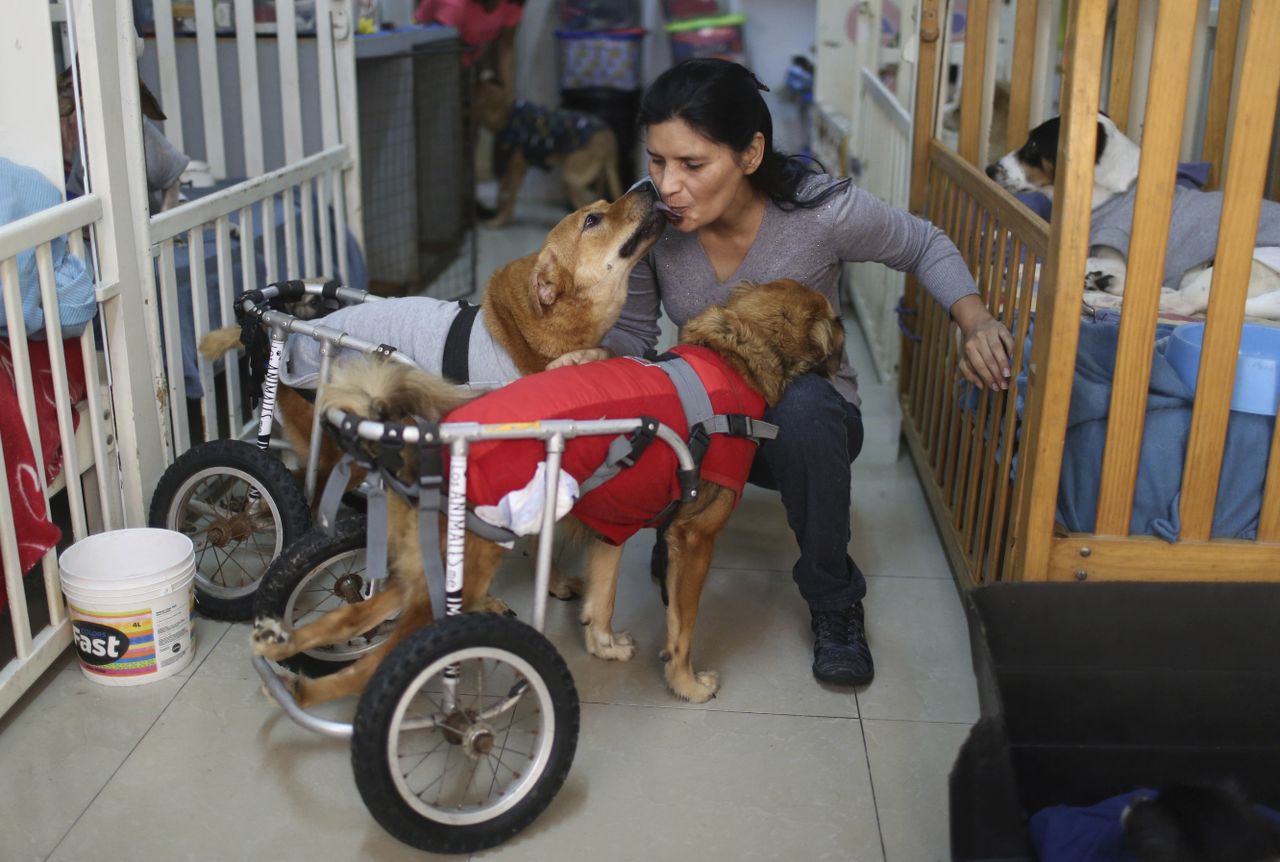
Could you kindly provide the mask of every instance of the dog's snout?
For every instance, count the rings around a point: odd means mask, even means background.
[[[653,181],[647,176],[645,176],[631,186],[628,190],[628,192],[636,191],[649,196],[654,200],[660,200],[660,195]]]
[[[985,169],[985,173],[990,179],[998,181],[1001,171],[1000,167],[998,163],[990,163]]]

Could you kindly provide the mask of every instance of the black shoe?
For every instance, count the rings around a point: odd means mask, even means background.
[[[860,601],[846,609],[830,611],[812,611],[811,626],[815,636],[813,674],[820,681],[834,685],[849,686],[865,685],[873,681],[874,665],[865,632],[863,607]]]

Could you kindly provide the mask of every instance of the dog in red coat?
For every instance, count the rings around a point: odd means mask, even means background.
[[[723,306],[708,307],[683,328],[679,349],[705,384],[716,412],[742,412],[759,417],[765,406],[775,404],[788,384],[805,372],[834,373],[845,351],[841,319],[822,295],[788,279],[760,285],[739,284]],[[293,632],[277,620],[260,620],[254,630],[254,650],[274,661],[320,645],[341,642],[399,614],[392,636],[354,664],[325,678],[293,680],[295,694],[302,706],[360,692],[384,654],[432,617],[417,535],[417,509],[390,494],[389,567],[392,574],[388,586],[367,601],[345,607]],[[584,381],[569,367],[529,376],[471,401],[442,381],[395,363],[361,363],[342,367],[326,391],[323,406],[386,422],[417,416],[431,420],[513,422],[583,416],[582,398],[572,390]],[[698,605],[717,537],[735,507],[756,446],[750,440],[712,435],[695,501],[678,506],[667,529],[669,606],[665,675],[668,686],[679,698],[700,703],[709,700],[720,686],[716,673],[693,670],[690,652]],[[573,508],[592,536],[587,563],[587,586],[581,616],[588,651],[601,658],[624,661],[634,656],[636,645],[629,635],[611,630],[622,541],[662,511],[675,497],[674,461],[663,443],[654,443],[629,469],[578,499]],[[654,415],[679,432],[687,432],[682,411],[669,409],[653,388],[666,385],[665,374],[642,361],[621,358],[588,364],[590,385],[615,394],[618,403],[608,408],[588,397],[590,418]],[[468,503],[473,509],[494,504],[512,489],[528,486],[539,459],[520,460],[514,453],[523,448],[542,449],[538,441],[483,441],[472,445],[468,474]],[[501,546],[468,532],[465,545],[464,610],[480,606],[503,553]],[[563,470],[579,482],[602,461],[608,438],[583,437],[568,441]],[[624,381],[628,375],[643,378],[636,388]]]

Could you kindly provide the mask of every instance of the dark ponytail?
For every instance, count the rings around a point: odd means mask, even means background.
[[[825,185],[815,192],[801,197],[801,189],[807,178],[817,173],[805,160],[774,149],[771,113],[759,92],[769,90],[751,71],[739,64],[716,58],[697,58],[683,61],[659,76],[643,94],[637,121],[641,129],[673,119],[683,120],[704,137],[740,153],[749,146],[757,132],[764,135],[764,155],[756,171],[747,177],[751,185],[771,199],[783,210],[814,208],[849,185],[847,179]]]

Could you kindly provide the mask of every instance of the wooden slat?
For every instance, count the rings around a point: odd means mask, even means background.
[[[197,35],[197,51],[200,75],[200,85],[204,130],[206,159],[213,175],[217,180],[227,177],[217,53],[217,39],[212,0],[195,0]]]
[[[1012,68],[1020,71],[1011,76],[1007,140],[1010,149],[1018,147],[1024,142],[1030,129],[1030,117],[1032,94],[1032,76],[1024,71],[1032,68],[1035,46],[1037,5],[1036,0],[1017,0]]]
[[[1047,251],[1049,235],[1048,224],[1005,190],[990,181],[981,170],[966,162],[946,146],[935,140],[931,143],[930,157],[938,169],[950,177],[958,187],[978,201],[982,208],[990,212],[1015,235],[1019,236],[1032,252],[1043,259]]]
[[[1208,188],[1217,188],[1221,178],[1222,162],[1225,149],[1227,124],[1230,110],[1241,13],[1241,0],[1219,0],[1219,6],[1212,67],[1207,106],[1202,159],[1209,162],[1211,166]]]
[[[265,173],[265,166],[261,116],[261,93],[259,85],[257,57],[257,40],[254,21],[254,0],[235,0],[235,22],[245,166],[248,176],[255,177]],[[331,101],[325,101],[325,106],[332,105]]]
[[[1101,56],[1106,26],[1106,3],[1074,3],[1067,38],[1062,124],[1056,172],[1054,219],[1050,227],[1050,256],[1041,278],[1033,354],[1034,378],[1020,454],[1019,469],[1030,484],[1018,502],[1018,522],[1024,531],[1017,539],[1012,562],[1018,578],[1039,580],[1046,575],[1079,329],[1079,320],[1092,198]]]
[[[971,451],[968,473],[970,477],[967,498],[963,509],[965,516],[961,531],[965,547],[973,553],[976,549],[975,524],[979,516],[979,493],[984,481],[990,482],[990,475],[984,476],[981,471],[983,463],[990,460],[986,456],[995,449],[995,432],[998,425],[994,418],[998,409],[999,395],[983,388],[977,419],[977,431]],[[1001,313],[1004,297],[1008,267],[1006,260],[1008,232],[998,225],[998,236],[990,279],[987,300],[988,312],[997,319],[1006,319]]]
[[[924,374],[923,400],[921,406],[921,424],[922,438],[926,445],[932,449],[936,424],[937,387],[940,374],[941,355],[945,352],[945,345],[938,333],[943,310],[933,308],[931,303],[926,305],[925,325],[920,330],[926,350]],[[943,219],[939,226],[954,242],[954,226],[960,210],[960,192],[950,183],[944,185]]]
[[[1276,581],[1280,576],[1280,544],[1233,540],[1202,542],[1182,540],[1174,544],[1149,536],[1110,538],[1073,535],[1055,540],[1050,563],[1049,577],[1053,580],[1079,580],[1078,572],[1083,572],[1088,581],[1133,580],[1160,581]]]
[[[1137,37],[1140,0],[1118,0],[1112,50],[1110,87],[1107,105],[1108,113],[1122,132],[1128,132],[1134,63],[1134,54]],[[1165,8],[1176,6],[1185,11],[1190,11],[1194,20],[1195,6],[1190,2],[1179,2],[1172,4],[1162,4]],[[1151,80],[1163,81],[1154,75],[1154,65]],[[1159,44],[1159,34],[1157,34],[1157,51]]]
[[[181,103],[171,0],[153,0],[156,50],[158,63],[161,105],[168,119],[162,125],[165,137],[180,151],[185,151]]]
[[[945,436],[944,426],[948,369],[953,367],[954,344],[950,336],[949,316],[944,309],[935,318],[934,328],[928,337],[937,340],[937,346],[933,353],[933,360],[928,398],[929,402],[930,421],[927,438],[931,454],[930,463],[936,468],[940,465],[939,448]],[[948,233],[957,245],[961,245],[965,225],[973,208],[971,199],[957,188]],[[941,482],[941,471],[938,477]]]
[[[1196,14],[1195,3],[1163,4],[1159,13],[1151,72],[1165,98],[1149,99],[1144,122],[1146,144],[1142,147],[1130,246],[1125,277],[1124,299],[1099,494],[1095,533],[1106,535],[1126,535],[1129,531],[1144,426],[1152,352],[1175,184],[1185,100],[1181,96],[1187,89]]]
[[[961,109],[959,139],[959,154],[971,164],[976,164],[980,158],[982,127],[982,98],[985,91],[984,82],[989,22],[989,0],[969,0],[965,24],[965,44],[961,90]]]
[[[906,414],[917,428],[921,427],[923,395],[925,389],[928,345],[923,339],[917,343],[904,338],[902,377],[904,383],[909,379],[909,389],[903,391],[903,400]],[[915,309],[915,315],[907,318],[908,324],[917,336],[923,336],[927,329],[930,314],[934,303],[920,302],[922,295],[918,282],[913,275],[907,277],[907,290],[906,307]],[[927,163],[924,170],[935,177],[928,189],[930,202],[927,214],[931,222],[937,225],[942,217],[943,184]]]
[[[1205,540],[1210,536],[1233,386],[1224,382],[1234,380],[1243,314],[1270,142],[1280,87],[1280,65],[1272,56],[1280,39],[1280,3],[1255,2],[1251,7],[1247,26],[1243,73],[1231,133],[1231,145],[1199,374],[1199,380],[1220,381],[1224,384],[1198,387],[1192,417],[1180,507],[1182,522],[1181,538],[1190,541]]]

